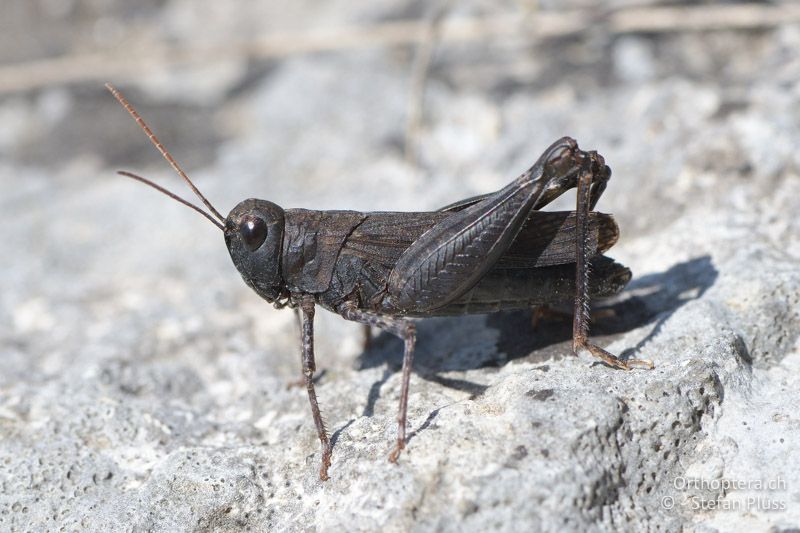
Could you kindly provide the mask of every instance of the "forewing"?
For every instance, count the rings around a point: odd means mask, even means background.
[[[451,213],[455,212],[460,211],[485,199],[497,193],[493,192],[491,193],[487,193],[460,200],[458,201],[443,207],[438,210],[440,212],[447,212]]]
[[[358,256],[370,262],[391,269],[405,250],[427,230],[459,209],[451,211],[423,212],[381,212],[369,213],[365,219],[349,236],[344,244],[343,253]],[[532,211],[515,239],[507,251],[499,260],[496,268],[533,268],[575,262],[575,212],[556,212]],[[590,256],[598,255],[609,249],[617,240],[619,235],[618,226],[610,214],[591,212],[590,217],[589,242]]]
[[[564,211],[557,212],[533,211],[508,250],[497,263],[497,268],[529,268],[574,263],[576,246],[576,213]],[[602,254],[617,242],[619,235],[618,227],[613,217],[605,213],[591,212],[589,216],[589,257]]]
[[[367,214],[366,218],[350,235],[344,245],[343,253],[360,257],[372,263],[384,266],[391,269],[405,250],[421,235],[440,221],[448,217],[451,213],[433,212],[372,212]]]

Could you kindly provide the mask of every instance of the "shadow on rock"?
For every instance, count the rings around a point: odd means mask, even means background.
[[[714,283],[719,274],[708,256],[702,256],[673,266],[663,272],[651,274],[633,279],[620,295],[604,302],[599,302],[592,306],[593,319],[591,329],[591,338],[609,343],[616,336],[657,321],[652,331],[634,347],[627,350],[621,354],[624,358],[642,346],[659,333],[663,324],[673,313],[687,302],[701,297]],[[531,327],[532,311],[515,311],[490,315],[487,319],[487,325],[500,331],[500,338],[497,344],[497,354],[505,355],[508,360],[526,357],[533,361],[557,359],[571,353],[571,348],[560,344],[572,342],[572,324],[571,309],[567,308],[567,314],[563,320],[542,320],[536,329]]]
[[[568,344],[572,337],[571,307],[566,306],[563,319],[542,319],[536,328],[532,327],[532,310],[507,311],[484,316],[472,316],[425,319],[418,323],[414,368],[419,377],[478,396],[486,387],[464,380],[441,377],[440,372],[501,366],[510,360],[524,358],[534,362],[560,358],[572,352]],[[623,293],[611,300],[593,305],[593,322],[590,335],[604,344],[613,340],[613,336],[656,322],[656,327],[635,347],[625,351],[624,356],[643,345],[658,333],[668,317],[687,302],[700,297],[715,281],[718,275],[708,255],[673,265],[668,270],[633,279]],[[380,380],[371,388],[364,415],[369,415],[380,394],[380,388],[402,365],[403,344],[397,338],[382,332],[359,360],[361,369],[387,365],[387,369]]]

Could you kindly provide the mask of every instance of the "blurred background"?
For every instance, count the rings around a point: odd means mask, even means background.
[[[800,6],[795,2],[672,2],[623,0],[547,2],[447,2],[381,1],[356,7],[350,2],[249,2],[199,3],[190,1],[38,0],[4,3],[0,20],[0,216],[6,229],[0,285],[0,329],[7,344],[45,343],[40,349],[24,348],[26,366],[61,342],[87,330],[83,308],[73,319],[59,314],[88,301],[105,301],[114,309],[128,288],[134,300],[148,306],[155,280],[193,293],[210,282],[222,294],[244,294],[216,230],[199,216],[144,187],[114,175],[116,168],[142,173],[187,198],[190,193],[102,85],[110,81],[122,90],[222,214],[246,197],[266,198],[286,207],[392,210],[432,209],[464,197],[499,188],[529,167],[545,147],[561,135],[573,135],[585,149],[599,149],[615,172],[599,209],[616,214],[622,228],[622,259],[627,241],[662,231],[688,210],[707,212],[709,226],[696,231],[718,231],[732,221],[710,216],[725,210],[764,230],[764,237],[791,251],[799,240],[788,218],[775,216],[795,192],[800,116]],[[48,338],[27,338],[45,323]],[[653,269],[643,257],[633,271]],[[574,200],[565,196],[556,207],[569,207]]]
[[[247,197],[266,198],[284,207],[372,210],[427,210],[501,187],[528,168],[551,142],[565,134],[602,153],[615,173],[597,209],[615,214],[623,235],[612,255],[631,266],[636,277],[669,271],[667,295],[651,301],[644,323],[685,294],[695,297],[717,276],[713,267],[735,256],[743,241],[763,243],[792,261],[800,259],[800,225],[797,221],[800,150],[800,5],[794,1],[691,2],[647,0],[438,1],[394,0],[357,3],[338,0],[281,2],[161,0],[11,0],[0,5],[0,360],[0,430],[30,435],[17,444],[55,437],[21,429],[29,423],[91,410],[98,397],[130,394],[181,407],[222,425],[264,410],[258,395],[298,374],[293,315],[272,310],[240,282],[217,229],[193,212],[140,185],[114,174],[118,168],[142,174],[192,201],[196,200],[102,84],[110,81],[121,90],[222,214]],[[348,373],[360,351],[358,328],[322,313],[317,333],[318,366],[330,369],[328,381]],[[467,354],[464,369],[504,362],[480,333],[454,331],[440,347]],[[292,397],[282,409],[306,424],[305,399]],[[575,196],[565,195],[555,207],[570,208]],[[75,421],[68,432],[82,432],[86,421]]]

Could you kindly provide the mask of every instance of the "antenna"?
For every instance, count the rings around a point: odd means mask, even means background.
[[[140,127],[146,134],[152,143],[173,168],[186,182],[195,194],[200,198],[203,203],[223,225],[226,219],[218,212],[193,183],[177,162],[160,142],[152,131],[133,107],[118,90],[109,83],[106,83],[105,86],[134,119]],[[197,207],[165,189],[146,179],[124,172],[120,172],[120,174],[137,180],[149,185],[166,194],[172,198],[201,212]],[[213,222],[222,228],[223,226],[215,221]]]
[[[221,224],[205,211],[181,197],[171,192],[148,179],[126,171],[117,171],[117,174],[139,181],[159,191],[173,199],[193,209],[201,214],[222,230],[224,231],[224,226]]]

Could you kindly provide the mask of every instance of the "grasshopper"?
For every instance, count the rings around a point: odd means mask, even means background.
[[[575,140],[566,136],[553,143],[526,172],[498,191],[462,200],[432,212],[372,212],[284,209],[267,200],[244,199],[224,218],[201,193],[121,93],[107,83],[107,87],[148,136],[153,144],[203,203],[208,212],[147,179],[121,170],[119,174],[143,182],[202,214],[222,231],[231,259],[247,285],[270,304],[297,309],[301,326],[303,378],[322,451],[319,479],[327,481],[332,453],[331,442],[320,412],[315,388],[314,317],[317,305],[354,322],[378,328],[404,340],[404,350],[396,442],[388,460],[396,462],[406,443],[407,407],[415,341],[414,318],[496,312],[500,310],[534,308],[574,301],[573,352],[588,351],[613,368],[628,369],[637,366],[653,368],[649,360],[622,360],[588,341],[589,297],[606,297],[619,293],[631,278],[631,270],[603,255],[618,239],[619,229],[612,216],[593,211],[612,173],[598,152],[581,150]],[[571,188],[577,188],[577,206],[575,212],[544,212],[539,210]]]

